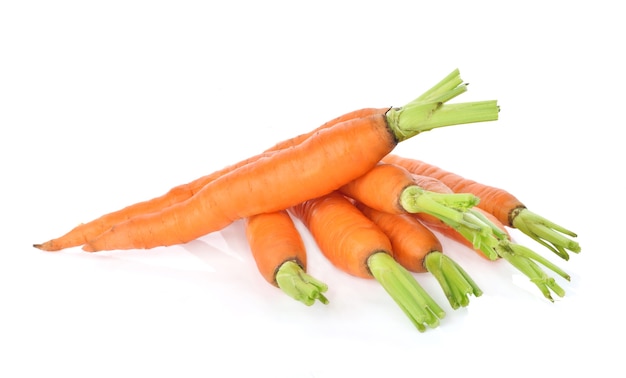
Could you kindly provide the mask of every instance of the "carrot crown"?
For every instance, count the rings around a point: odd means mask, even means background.
[[[467,85],[461,80],[459,70],[455,70],[430,89],[414,100],[400,108],[391,108],[386,115],[388,124],[397,141],[401,142],[422,132],[437,128],[459,124],[480,122],[497,120],[499,109],[496,100],[451,104],[445,103],[463,93],[467,90]]]

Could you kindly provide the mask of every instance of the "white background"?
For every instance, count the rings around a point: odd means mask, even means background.
[[[316,2],[232,1],[217,6],[201,1],[124,1],[96,2],[72,1],[4,1],[0,6],[0,153],[2,168],[0,274],[0,376],[207,376],[224,369],[220,377],[250,372],[281,377],[340,377],[356,373],[412,375],[553,376],[604,374],[620,368],[620,345],[626,335],[622,313],[624,251],[622,218],[623,106],[623,14],[617,2],[526,1],[519,4],[493,1],[320,1]],[[431,275],[415,276],[448,313],[438,328],[419,333],[376,281],[350,277],[332,267],[307,236],[310,273],[328,284],[330,304],[306,307],[265,282],[257,272],[239,223],[186,245],[143,251],[116,251],[88,254],[76,248],[50,254],[31,248],[99,215],[161,194],[171,188],[262,151],[278,141],[305,132],[338,115],[363,107],[400,106],[423,92],[457,67],[470,90],[457,101],[498,100],[502,110],[497,122],[456,126],[420,135],[399,145],[397,153],[425,160],[468,177],[510,190],[534,211],[577,232],[583,252],[565,261],[515,231],[515,239],[554,261],[573,276],[571,283],[558,279],[567,295],[551,304],[506,262],[490,263],[455,243],[444,241],[445,251],[468,270],[486,293],[464,309],[452,311]]]

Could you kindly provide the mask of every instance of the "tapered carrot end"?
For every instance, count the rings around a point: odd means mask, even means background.
[[[33,244],[33,247],[44,251],[55,252],[60,250],[61,249],[57,247],[53,241],[49,241],[44,243],[38,244]]]

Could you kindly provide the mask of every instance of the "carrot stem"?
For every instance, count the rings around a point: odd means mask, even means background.
[[[420,332],[424,332],[427,326],[433,328],[439,326],[439,320],[446,316],[443,310],[418,283],[410,273],[393,259],[389,254],[382,252],[371,254],[367,261],[368,266],[373,276],[383,287],[405,313]]]
[[[287,261],[280,266],[276,274],[276,280],[280,289],[288,295],[308,306],[314,305],[316,299],[325,304],[329,304],[328,300],[322,293],[326,292],[328,288],[326,284],[316,279],[304,271],[300,265],[292,261]]]
[[[546,247],[565,260],[569,260],[569,256],[566,250],[569,250],[575,253],[580,253],[581,249],[579,244],[565,236],[576,237],[576,233],[562,227],[534,213],[526,208],[518,208],[511,216],[513,226],[521,231],[542,245]]]
[[[464,219],[462,212],[470,209],[479,202],[479,198],[471,194],[461,193],[438,193],[426,190],[416,185],[411,185],[403,190],[400,197],[400,204],[403,209],[410,213],[426,213],[434,216],[438,218],[444,218],[460,222]]]
[[[554,278],[550,277],[541,269],[537,263],[543,265],[567,280],[570,281],[570,276],[554,264],[549,261],[528,248],[518,244],[512,243],[507,240],[501,240],[496,247],[498,254],[527,276],[540,290],[546,298],[554,302],[549,290],[551,290],[560,297],[564,297],[565,291],[556,282]]]
[[[482,291],[474,281],[461,266],[449,257],[440,252],[435,251],[428,254],[425,258],[424,263],[427,270],[435,276],[453,309],[457,309],[460,307],[466,307],[469,303],[469,294],[478,297],[482,295]]]

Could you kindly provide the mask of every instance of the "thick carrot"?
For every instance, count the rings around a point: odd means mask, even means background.
[[[383,158],[385,162],[399,165],[404,167],[413,173],[437,178],[455,192],[472,193],[480,198],[479,207],[494,215],[500,222],[510,227],[516,228],[552,251],[565,260],[569,259],[568,250],[578,254],[581,250],[579,244],[566,236],[577,237],[576,233],[562,227],[532,212],[517,198],[506,190],[474,181],[419,160],[391,154]]]
[[[525,247],[511,241],[510,236],[502,224],[496,219],[495,223],[490,221],[494,216],[479,208],[468,209],[468,215],[476,218],[477,222],[482,222],[490,226],[493,232],[490,236],[482,241],[508,262],[529,278],[540,290],[547,299],[553,301],[550,290],[554,291],[560,297],[564,296],[565,292],[556,282],[553,278],[548,276],[537,263],[545,266],[567,280],[571,279],[569,275],[551,262],[533,251]],[[458,234],[467,232],[462,228],[453,231],[449,226],[437,219],[419,214],[415,214],[415,216],[444,234],[456,239],[469,240],[471,236],[465,235],[461,239]],[[441,181],[429,176],[413,174],[415,182],[430,190],[446,193],[453,191]]]
[[[358,209],[349,199],[336,191],[329,194],[308,200],[291,208],[295,216],[301,220],[310,232],[322,252],[332,264],[341,270],[356,277],[376,279],[392,297],[419,330],[424,331],[427,326],[436,327],[445,313],[421,287],[410,273],[393,259],[391,242],[384,232]]]
[[[245,219],[246,237],[258,269],[267,282],[281,289],[291,297],[308,305],[312,305],[316,299],[327,305],[328,300],[322,293],[327,291],[327,285],[306,273],[307,261],[306,249],[300,234],[287,211],[282,211],[258,214]]]
[[[118,223],[122,222],[139,215],[158,212],[174,204],[182,202],[190,198],[208,183],[233,170],[267,156],[275,151],[295,146],[313,135],[318,131],[348,120],[379,114],[383,114],[390,108],[365,108],[353,111],[332,119],[310,132],[280,142],[268,149],[262,153],[223,168],[210,174],[201,177],[188,183],[177,186],[171,189],[163,195],[127,206],[121,209],[101,216],[91,221],[77,226],[62,236],[34,246],[45,251],[54,251],[83,245]]]
[[[467,306],[469,302],[469,295],[481,296],[482,291],[465,271],[455,262],[450,258],[442,254],[442,246],[437,236],[410,214],[394,214],[376,210],[357,202],[356,207],[382,230],[388,237],[391,243],[394,259],[409,271],[420,273],[429,272],[436,277],[450,304],[454,309]]]
[[[114,226],[85,245],[83,249],[90,252],[102,250],[148,248],[184,243],[227,226],[236,220],[257,214],[285,209],[309,199],[329,193],[371,169],[383,157],[393,150],[398,142],[405,140],[424,131],[453,124],[497,120],[498,108],[495,101],[444,105],[448,99],[457,96],[460,90],[458,86],[442,94],[436,99],[426,102],[411,102],[406,107],[390,109],[385,115],[375,115],[346,121],[320,131],[294,147],[283,149],[232,171],[209,183],[188,200],[171,206],[159,212],[137,216]]]
[[[476,217],[468,217],[467,210],[471,208],[478,202],[478,198],[470,194],[455,193],[451,191],[437,192],[429,190],[417,184],[409,171],[402,167],[394,164],[379,163],[368,172],[343,186],[339,189],[342,193],[371,208],[388,213],[413,213],[430,216],[458,230],[464,230],[461,234],[469,240],[489,258],[496,259],[498,254],[482,240],[490,236],[493,231],[490,226],[481,222],[476,222]]]

